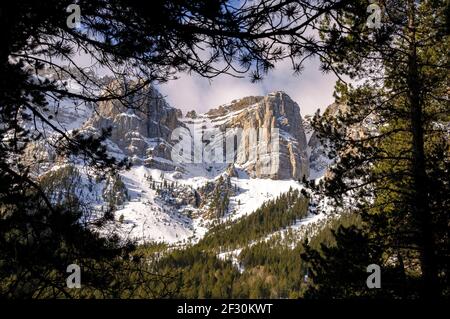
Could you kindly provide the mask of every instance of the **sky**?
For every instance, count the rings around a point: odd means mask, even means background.
[[[195,109],[197,113],[204,113],[210,109],[243,97],[251,95],[265,95],[274,91],[285,91],[294,101],[299,104],[302,115],[312,114],[319,108],[323,110],[334,101],[332,96],[336,77],[331,74],[323,74],[319,69],[319,61],[310,59],[306,61],[304,69],[300,75],[294,75],[290,65],[288,61],[280,62],[265,78],[262,82],[252,83],[249,77],[241,78],[236,78],[229,75],[222,75],[211,80],[203,78],[197,75],[179,74],[179,78],[158,86],[159,91],[163,94],[170,105],[180,109],[184,112]]]
[[[180,73],[177,80],[172,80],[164,84],[157,85],[158,90],[163,94],[167,102],[173,107],[181,109],[185,115],[186,111],[194,110],[198,113],[204,113],[211,109],[230,102],[237,99],[252,95],[266,95],[271,92],[278,91],[284,91],[299,105],[302,116],[312,114],[318,109],[323,110],[334,101],[333,95],[334,87],[337,78],[332,74],[325,74],[319,70],[320,63],[318,59],[307,59],[304,64],[304,70],[298,75],[294,75],[289,61],[285,60],[276,64],[275,69],[271,70],[269,74],[265,76],[264,80],[257,83],[252,83],[249,76],[242,78],[237,78],[230,75],[221,75],[213,79],[207,79],[195,74]],[[92,58],[84,53],[74,58],[78,65],[85,67],[92,65]],[[100,75],[104,75],[102,70],[96,70]]]
[[[177,80],[172,80],[164,84],[157,85],[158,90],[163,94],[170,105],[180,109],[185,113],[193,109],[198,113],[203,113],[211,109],[249,95],[266,95],[271,92],[278,91],[284,91],[298,104],[302,115],[312,114],[318,109],[323,110],[334,101],[332,96],[336,77],[332,74],[323,74],[319,69],[319,59],[309,59],[304,62],[304,68],[301,74],[294,75],[289,61],[287,59],[278,63],[263,80],[257,83],[252,83],[249,76],[242,78],[238,78],[227,75],[221,75],[213,79],[208,79],[192,74],[179,74]],[[92,59],[86,54],[80,53],[74,60],[84,66],[92,65]]]

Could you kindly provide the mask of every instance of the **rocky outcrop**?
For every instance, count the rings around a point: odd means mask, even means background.
[[[177,118],[182,118],[183,117],[183,113],[181,109],[176,109],[176,114]]]
[[[157,194],[160,199],[164,201],[165,204],[173,207],[179,209],[185,206],[190,206],[195,208],[199,207],[201,200],[199,193],[193,188],[188,186],[181,185],[177,185],[177,186],[161,188],[157,190]]]
[[[171,141],[171,135],[174,129],[188,125],[197,126],[196,133],[204,133],[211,128],[219,129],[223,134],[214,136],[219,140],[212,140],[208,136],[202,139],[203,147],[220,150],[219,146],[231,135],[236,134],[236,129],[241,129],[234,149],[233,168],[229,168],[229,176],[238,176],[235,167],[247,173],[249,177],[279,179],[301,179],[309,174],[309,165],[306,151],[307,145],[299,106],[285,92],[277,92],[264,96],[252,96],[241,99],[199,115],[194,111],[187,112],[185,118],[181,119],[180,110],[170,107],[154,88],[148,86],[138,93],[130,95],[126,99],[105,101],[99,104],[97,113],[86,125],[97,129],[112,128],[110,140],[120,149],[122,153],[132,159],[134,163],[164,170],[186,169],[183,164],[173,162],[171,155],[175,141]],[[120,94],[134,85],[112,82],[107,89]],[[190,135],[195,135],[193,130]]]
[[[177,118],[180,114],[176,109],[169,106],[159,92],[151,86],[147,86],[138,93],[119,100],[111,100],[100,102],[98,107],[97,114],[89,120],[85,126],[89,126],[99,129],[104,129],[109,127],[112,129],[110,140],[117,145],[126,156],[133,158],[137,161],[143,161],[149,164],[154,162],[160,164],[166,168],[172,168],[167,161],[170,161],[170,137],[173,130],[181,125]],[[114,82],[108,85],[107,90],[121,94],[134,85],[133,83],[121,84]]]
[[[236,159],[235,163],[246,171],[250,177],[259,178],[284,179],[300,179],[309,174],[309,166],[308,157],[306,152],[307,144],[299,107],[285,92],[276,92],[263,97],[248,97],[217,109],[209,111],[206,115],[210,118],[213,124],[225,132],[231,128],[242,128],[241,147],[236,148]],[[275,129],[278,129],[279,136],[277,138]]]
[[[222,105],[217,108],[209,110],[206,114],[209,118],[213,119],[219,117],[225,116],[233,112],[241,110],[244,108],[251,106],[263,100],[265,98],[262,96],[249,96],[238,100],[234,100],[230,103],[226,105]]]
[[[233,177],[239,177],[238,172],[237,172],[235,167],[234,164],[230,164],[227,168],[225,172],[228,175],[226,176]]]
[[[186,114],[186,118],[196,119],[197,118],[197,114],[195,110],[190,110],[192,111],[188,111]]]
[[[221,218],[225,216],[228,212],[229,208],[230,198],[235,195],[235,189],[232,184],[230,177],[226,175],[222,175],[214,181],[208,182],[203,186],[198,189],[201,200],[200,204],[203,209],[205,217],[212,218]]]

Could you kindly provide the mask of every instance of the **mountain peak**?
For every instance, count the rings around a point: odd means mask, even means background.
[[[281,90],[277,90],[279,91],[274,91],[267,94],[267,96],[288,96],[290,98],[288,94],[285,92]]]
[[[213,126],[224,130],[238,128],[242,129],[245,150],[238,157],[236,164],[244,169],[251,177],[277,179],[300,179],[309,174],[309,164],[306,152],[307,144],[299,107],[284,91],[276,91],[263,96],[251,96],[236,100],[230,103],[211,110],[204,115],[204,120],[211,123],[205,127]],[[257,140],[268,145],[268,152],[251,157],[250,153],[259,147],[250,143],[252,132],[256,132],[267,139],[267,141]],[[271,142],[274,137],[278,140],[279,146]],[[275,137],[276,132],[278,128],[279,136]]]
[[[262,96],[249,96],[239,99],[232,100],[231,102],[212,109],[207,112],[206,115],[213,118],[214,117],[218,117],[223,116],[231,112],[233,112],[238,111],[251,106],[263,100],[265,98]]]

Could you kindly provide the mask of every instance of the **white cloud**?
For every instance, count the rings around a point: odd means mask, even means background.
[[[332,95],[336,77],[331,74],[323,74],[319,69],[319,61],[315,59],[306,60],[304,71],[300,75],[294,76],[290,63],[286,60],[277,64],[275,69],[266,76],[263,81],[255,84],[251,82],[248,76],[241,78],[236,78],[229,75],[222,75],[210,80],[197,75],[179,74],[179,79],[157,86],[159,90],[173,107],[179,108],[185,112],[193,109],[201,113],[236,99],[251,95],[265,95],[271,92],[280,90],[284,91],[295,101],[299,104],[302,114],[313,114],[318,108],[323,109],[334,101]],[[74,58],[76,63],[83,67],[95,67],[96,63],[88,54],[80,54]],[[102,75],[110,73],[97,67],[96,72]]]
[[[313,114],[318,108],[323,109],[334,101],[332,95],[336,77],[331,74],[323,74],[319,69],[319,64],[318,60],[308,60],[305,64],[305,68],[300,75],[294,76],[290,64],[286,61],[279,63],[273,71],[261,82],[255,84],[251,83],[249,78],[235,78],[228,75],[223,75],[211,80],[206,79],[196,75],[181,74],[179,79],[168,82],[159,86],[159,90],[166,96],[168,102],[173,106],[181,109],[185,112],[193,109],[201,113],[218,106],[239,98],[251,95],[265,95],[271,92],[280,90],[284,91],[294,100],[299,104],[302,114]]]

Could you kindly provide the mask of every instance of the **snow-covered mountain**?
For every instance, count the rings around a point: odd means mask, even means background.
[[[105,180],[96,178],[96,172],[84,168],[82,164],[52,155],[40,148],[48,164],[37,173],[43,178],[61,170],[75,172],[79,179],[75,187],[80,200],[99,212],[108,207],[113,209],[115,221],[109,224],[124,238],[129,238],[142,242],[165,242],[171,244],[183,244],[197,241],[205,235],[210,227],[223,221],[236,219],[252,213],[264,203],[291,189],[300,189],[299,179],[310,177],[310,167],[317,169],[317,155],[321,146],[319,141],[307,143],[299,106],[284,92],[276,92],[263,96],[246,97],[211,110],[204,114],[197,114],[192,111],[183,116],[181,111],[170,106],[154,87],[148,86],[139,93],[130,96],[124,101],[104,101],[95,106],[72,107],[73,101],[62,101],[63,108],[59,108],[54,121],[69,131],[75,129],[93,134],[111,126],[111,135],[106,144],[109,154],[119,159],[129,158],[133,164],[131,169],[121,171],[118,176],[111,176]],[[112,81],[107,89],[119,92],[124,89],[123,85]],[[300,228],[319,219],[310,217],[296,224]],[[36,154],[37,145],[32,145],[29,152]]]
[[[199,115],[184,121],[186,124],[207,130],[212,128],[217,130],[225,140],[230,140],[234,137],[237,130],[241,128],[240,145],[234,148],[235,153],[232,163],[246,172],[250,177],[259,178],[282,179],[300,179],[309,175],[309,160],[306,153],[307,143],[299,106],[286,94],[282,91],[271,93],[265,97],[257,96],[243,98],[211,110],[204,114]],[[217,144],[221,143],[223,139],[219,138]],[[215,148],[221,145],[214,145]]]

